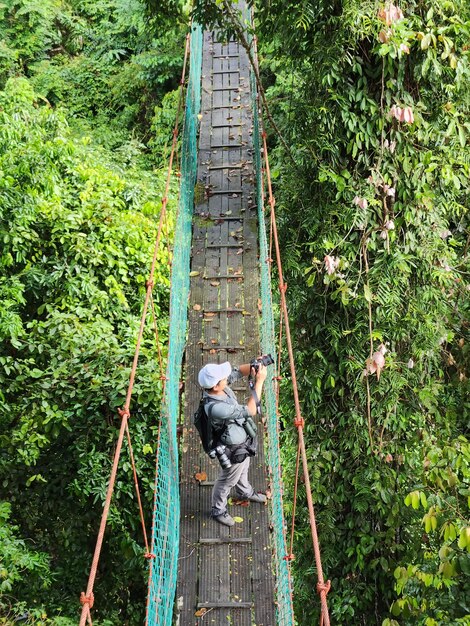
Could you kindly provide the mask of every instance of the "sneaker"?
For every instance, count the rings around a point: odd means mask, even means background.
[[[213,519],[219,523],[230,527],[235,525],[235,520],[226,512],[224,513],[216,516],[212,516]]]
[[[248,499],[249,501],[263,504],[266,503],[267,499],[266,495],[262,493],[260,493],[254,492]]]
[[[266,495],[262,493],[259,493],[255,492],[249,497],[237,497],[238,502],[245,502],[249,501],[257,503],[262,503],[262,504],[266,503],[267,499]]]

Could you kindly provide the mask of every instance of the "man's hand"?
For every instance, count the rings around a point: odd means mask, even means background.
[[[260,363],[256,372],[254,368],[252,368],[252,373],[254,376],[257,383],[258,381],[262,383],[266,380],[267,374],[267,367],[261,363]]]
[[[264,382],[267,376],[267,367],[260,363],[257,371],[253,368],[251,368],[251,372],[255,377],[254,386],[253,390],[258,400],[260,401]],[[247,406],[252,416],[255,416],[257,412],[257,407],[255,399],[253,393],[247,402]]]

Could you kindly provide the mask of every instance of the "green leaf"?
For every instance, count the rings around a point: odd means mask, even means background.
[[[30,486],[33,482],[40,482],[45,483],[47,482],[45,478],[40,474],[36,474],[29,477],[26,482],[26,486]]]
[[[427,499],[425,493],[421,491],[422,492],[419,492],[420,501],[423,508],[427,508]]]
[[[467,548],[467,551],[470,552],[470,527],[463,527],[460,532],[458,543],[458,547],[462,549]]]

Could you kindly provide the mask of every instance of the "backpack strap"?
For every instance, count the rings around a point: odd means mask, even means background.
[[[255,380],[250,373],[249,380],[249,387],[254,400],[255,401],[256,409],[257,414],[261,415],[261,402],[256,392],[255,385]]]
[[[211,419],[211,415],[213,407],[217,402],[217,400],[203,398],[204,402],[204,409],[208,418],[214,437],[214,442],[218,442],[226,430],[231,420],[225,420],[224,424],[220,429],[216,429],[212,426]]]

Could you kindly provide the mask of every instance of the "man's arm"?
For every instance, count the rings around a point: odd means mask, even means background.
[[[250,364],[243,364],[238,366],[238,369],[243,376],[248,376],[250,373],[250,368],[251,370]]]

